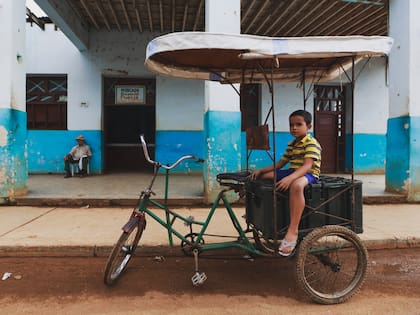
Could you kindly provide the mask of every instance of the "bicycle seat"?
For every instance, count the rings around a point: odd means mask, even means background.
[[[221,173],[216,176],[217,181],[220,183],[228,183],[232,181],[234,181],[238,183],[244,183],[248,181],[250,177],[251,172],[247,171],[240,171],[242,172],[226,173]]]

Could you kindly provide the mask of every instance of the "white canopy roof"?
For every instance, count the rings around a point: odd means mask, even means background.
[[[372,36],[298,37],[267,37],[239,34],[228,34],[201,32],[178,32],[155,38],[148,44],[147,48],[145,64],[150,70],[162,75],[180,78],[220,81],[224,83],[248,83],[264,81],[272,76],[274,81],[292,82],[305,80],[328,81],[338,76],[339,72],[350,67],[354,56],[356,62],[364,57],[384,56],[389,54],[393,41],[391,37]]]

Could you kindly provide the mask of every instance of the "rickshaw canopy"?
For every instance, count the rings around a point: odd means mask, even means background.
[[[301,37],[269,37],[241,34],[231,34],[200,32],[178,32],[161,36],[154,39],[147,45],[145,65],[152,71],[165,76],[180,78],[218,81],[222,83],[256,83],[265,81],[269,78],[274,81],[285,82],[295,82],[310,81],[325,82],[336,78],[353,64],[363,58],[385,56],[389,54],[393,41],[391,37],[379,36],[343,36]]]

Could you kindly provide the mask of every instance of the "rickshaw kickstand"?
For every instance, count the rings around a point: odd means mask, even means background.
[[[195,273],[192,277],[191,279],[194,286],[198,286],[203,284],[207,279],[207,277],[205,273],[203,272],[199,272],[198,267],[198,256],[199,252],[197,248],[196,247],[193,251],[195,263]]]

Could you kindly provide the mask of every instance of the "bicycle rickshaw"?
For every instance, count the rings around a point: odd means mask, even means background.
[[[273,94],[274,82],[297,82],[303,84],[304,106],[307,98],[305,82],[315,83],[328,81],[343,74],[350,83],[353,95],[355,76],[355,64],[365,58],[388,55],[393,39],[386,37],[363,37],[359,36],[337,37],[274,38],[245,35],[187,32],[169,34],[154,39],[148,44],[145,64],[151,70],[161,75],[183,78],[218,81],[227,84],[240,83],[267,83],[271,96],[271,114],[272,160],[276,162],[274,99]],[[201,252],[232,247],[243,249],[254,255],[282,257],[275,253],[279,241],[284,234],[288,223],[288,208],[287,195],[277,193],[273,189],[274,182],[250,181],[248,171],[219,174],[217,179],[222,188],[203,222],[190,217],[184,217],[173,210],[151,198],[153,193],[152,188],[159,170],[166,169],[165,201],[168,197],[168,172],[189,158],[202,163],[200,158],[191,155],[183,156],[171,165],[165,165],[150,159],[145,139],[141,135],[141,142],[146,160],[154,166],[154,172],[149,186],[141,193],[139,205],[133,211],[109,257],[104,274],[104,284],[113,285],[118,280],[136,251],[146,224],[146,216],[158,222],[168,231],[169,245],[173,247],[173,236],[180,238],[182,252],[195,258],[195,272],[192,278],[193,285],[203,284],[207,276],[198,270],[198,257]],[[352,166],[350,180],[322,177],[319,184],[308,185],[305,190],[306,206],[299,228],[299,241],[295,254],[297,283],[310,298],[319,303],[332,304],[344,302],[359,291],[364,281],[368,265],[368,252],[357,234],[363,232],[362,219],[361,183],[355,180]],[[233,242],[205,243],[206,230],[216,210],[220,205],[224,206],[233,225],[238,234]],[[245,229],[241,225],[226,195],[227,191],[234,191],[245,195],[246,201]],[[267,150],[268,135],[266,118],[265,124],[259,128],[247,131],[247,149],[260,148],[258,143]],[[172,226],[176,220],[183,221],[189,228],[189,234],[183,235]],[[164,219],[155,213],[159,210],[163,211]],[[198,227],[199,231],[194,231],[193,227]]]

